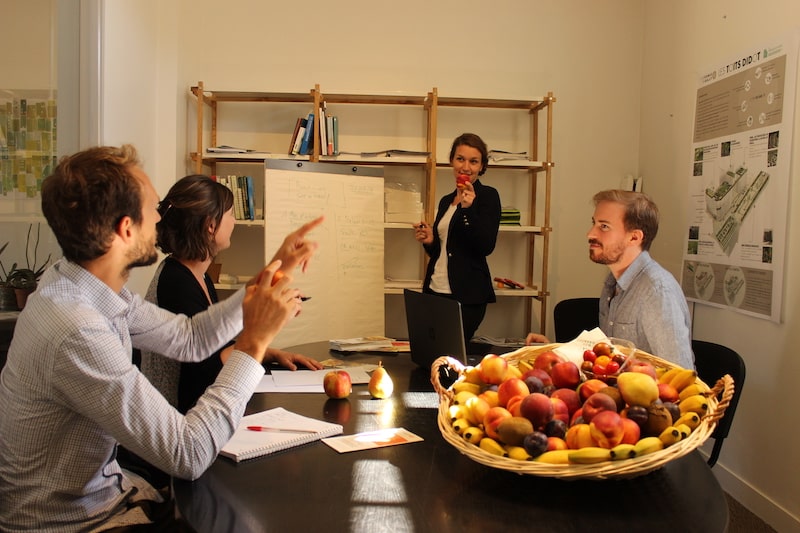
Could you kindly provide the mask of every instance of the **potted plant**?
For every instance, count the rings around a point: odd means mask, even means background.
[[[39,279],[45,270],[50,261],[51,255],[48,255],[43,264],[37,265],[38,260],[37,256],[40,237],[40,226],[38,223],[36,237],[32,250],[33,260],[32,264],[30,259],[32,224],[28,228],[25,253],[26,257],[26,268],[19,268],[16,262],[12,264],[11,268],[8,272],[0,260],[0,270],[2,270],[2,282],[5,288],[5,293],[9,289],[14,290],[17,308],[21,310],[24,306],[27,300],[28,295],[36,289]],[[0,253],[6,249],[7,243],[0,249]]]

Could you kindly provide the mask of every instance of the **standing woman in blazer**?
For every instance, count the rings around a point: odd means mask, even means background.
[[[430,259],[423,286],[423,292],[437,294],[461,302],[465,342],[468,343],[484,318],[487,304],[497,301],[486,257],[494,250],[500,223],[501,207],[499,195],[496,189],[481,183],[479,177],[485,173],[488,163],[488,150],[484,141],[477,135],[465,132],[454,140],[449,155],[456,187],[454,191],[441,198],[435,220],[432,226],[423,220],[415,227],[415,239],[422,243]]]

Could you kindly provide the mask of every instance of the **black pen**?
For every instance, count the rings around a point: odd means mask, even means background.
[[[301,296],[300,299],[304,302],[309,300],[312,298],[309,296]]]

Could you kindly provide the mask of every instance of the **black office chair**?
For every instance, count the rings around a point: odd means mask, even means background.
[[[724,440],[728,435],[745,380],[746,368],[745,362],[737,352],[725,346],[706,341],[692,340],[692,346],[695,356],[695,363],[698,375],[705,383],[712,387],[716,384],[717,380],[726,374],[730,375],[733,380],[733,393],[729,404],[711,436],[715,441],[707,463],[712,467],[717,461]]]
[[[599,298],[575,298],[562,300],[558,302],[554,308],[553,319],[555,334],[555,342],[562,343],[568,342],[578,337],[583,330],[591,330],[599,325]]]

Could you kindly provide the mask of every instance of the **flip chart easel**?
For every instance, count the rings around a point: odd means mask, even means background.
[[[383,168],[278,160],[266,160],[265,165],[265,246],[268,254],[273,254],[288,233],[320,215],[325,215],[325,222],[309,234],[309,238],[320,245],[305,274],[299,268],[294,271],[292,285],[311,299],[303,303],[303,312],[287,324],[273,343],[273,347],[285,347],[314,341],[384,334],[384,291]]]

